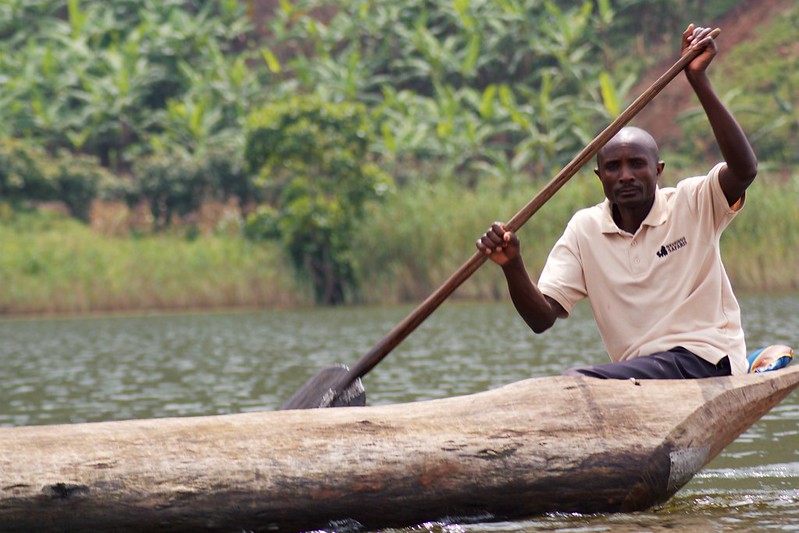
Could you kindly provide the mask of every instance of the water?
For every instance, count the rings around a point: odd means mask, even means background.
[[[275,409],[322,367],[335,363],[352,364],[411,310],[411,306],[244,313],[164,315],[68,319],[0,320],[0,426],[12,426],[231,413]],[[573,316],[541,336],[532,335],[509,304],[467,304],[447,302],[365,378],[369,404],[384,404],[446,397],[485,390],[530,377],[558,374],[568,366],[606,361],[588,307],[578,307]],[[438,532],[627,531],[727,531],[758,530],[799,531],[799,394],[794,393],[735,441],[665,505],[650,512],[612,515],[551,515],[509,523],[429,523],[394,533]],[[749,348],[775,343],[798,345],[799,298],[795,295],[741,297]]]

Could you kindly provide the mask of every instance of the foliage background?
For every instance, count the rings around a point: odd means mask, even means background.
[[[632,84],[659,60],[675,57],[678,35],[689,20],[715,20],[753,2],[727,0],[683,1],[417,0],[287,1],[5,0],[0,6],[0,210],[4,227],[1,308],[6,313],[318,303],[415,301],[425,295],[470,255],[474,239],[491,220],[509,218],[633,98]],[[789,201],[796,189],[799,57],[794,36],[799,6],[787,1],[779,16],[766,20],[755,38],[734,45],[710,74],[751,137],[761,160],[761,178],[750,198],[750,208],[728,232],[725,247],[730,274],[740,289],[796,290],[796,221]],[[530,222],[524,251],[536,269],[572,211],[602,199],[589,171],[578,176]],[[678,133],[661,146],[675,177],[704,170],[716,156],[703,114],[692,109],[671,119]],[[357,129],[342,121],[327,129],[297,110],[300,96],[331,117],[345,109],[360,109]],[[504,297],[504,287],[495,272],[482,273],[458,294],[463,297]],[[293,116],[264,141],[262,116]],[[56,204],[82,224],[40,212]],[[238,277],[255,290],[234,289],[225,277]],[[204,256],[205,248],[223,250],[217,263]],[[332,277],[315,274],[313,264],[324,264]],[[311,157],[300,148],[324,148]],[[235,257],[242,270],[221,256]]]

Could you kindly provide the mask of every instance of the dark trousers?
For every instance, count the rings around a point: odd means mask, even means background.
[[[693,379],[726,376],[731,375],[731,368],[729,358],[725,357],[716,365],[709,362],[681,347],[676,347],[668,351],[661,352],[628,360],[592,366],[572,368],[565,371],[563,375],[576,375],[607,379]]]

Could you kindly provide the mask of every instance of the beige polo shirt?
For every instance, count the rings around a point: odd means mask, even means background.
[[[573,217],[551,252],[537,283],[542,293],[559,302],[568,313],[578,301],[588,297],[600,333],[612,361],[624,360],[681,346],[715,364],[729,354],[733,374],[745,374],[745,341],[740,318],[740,309],[722,263],[719,245],[721,233],[743,206],[744,197],[731,209],[721,189],[718,176],[723,163],[714,167],[707,176],[687,178],[674,187],[658,188],[652,209],[635,234],[630,234],[618,228],[613,220],[609,201],[578,211]]]

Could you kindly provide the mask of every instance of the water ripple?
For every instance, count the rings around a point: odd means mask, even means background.
[[[411,311],[412,307],[386,307],[47,320],[0,320],[0,425],[11,426],[243,412],[276,408],[316,372],[333,363],[353,364]],[[527,329],[510,304],[465,304],[453,302],[443,306],[364,378],[370,405],[446,397],[485,390],[530,377],[559,374],[569,366],[604,362],[607,358],[587,306],[579,306],[568,321],[560,321],[546,335],[536,336]],[[619,515],[549,515],[526,521],[472,524],[469,520],[424,524],[402,532],[605,531],[706,531],[768,529],[799,532],[799,395],[794,393],[738,438],[665,505],[650,512]],[[799,328],[799,299],[787,297],[758,298],[741,299],[748,342],[752,347],[779,342],[796,344],[792,337]]]

